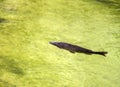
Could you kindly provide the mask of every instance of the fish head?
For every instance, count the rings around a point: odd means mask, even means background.
[[[63,47],[63,43],[59,42],[49,42],[49,43],[58,47],[61,48]]]

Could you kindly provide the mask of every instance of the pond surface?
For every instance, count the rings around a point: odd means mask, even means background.
[[[120,62],[120,0],[0,0],[0,87],[120,87],[120,68],[119,70]],[[99,55],[88,55],[77,53],[73,54],[65,50],[63,50],[49,44],[50,41],[59,41],[66,42],[87,48],[91,49],[95,51],[107,51],[108,53],[106,57]]]

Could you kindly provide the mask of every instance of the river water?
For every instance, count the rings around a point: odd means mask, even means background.
[[[0,3],[0,47],[0,68],[1,72],[0,79],[0,86],[3,87],[63,87],[120,87],[120,68],[119,70],[120,62],[120,4],[120,0],[41,0],[37,1],[19,0],[1,0]],[[99,51],[107,51],[108,53],[106,57],[99,55],[89,55],[77,53],[73,54],[65,50],[63,50],[49,44],[50,41],[60,41],[78,45],[92,50]]]

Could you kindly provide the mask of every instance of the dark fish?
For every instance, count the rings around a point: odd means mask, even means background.
[[[49,43],[58,47],[59,48],[67,50],[71,52],[72,53],[78,52],[79,53],[83,53],[91,55],[92,54],[97,54],[105,56],[105,54],[106,54],[108,53],[103,51],[99,52],[93,51],[89,49],[84,48],[76,45],[68,44],[70,43],[60,42],[49,42]]]

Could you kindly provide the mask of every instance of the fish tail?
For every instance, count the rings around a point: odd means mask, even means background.
[[[105,51],[101,52],[94,52],[92,53],[101,55],[106,56],[106,54],[109,52],[103,52]]]

